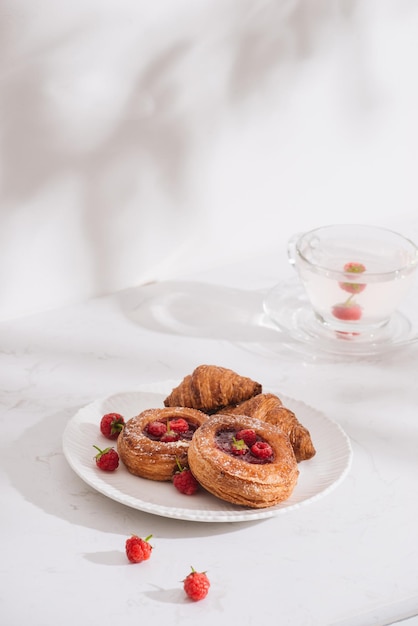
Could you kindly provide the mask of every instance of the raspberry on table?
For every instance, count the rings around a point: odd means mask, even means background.
[[[100,426],[100,430],[103,435],[107,438],[111,440],[115,440],[117,439],[125,424],[124,418],[121,414],[117,413],[106,413],[101,419]]]
[[[149,559],[151,555],[153,547],[149,542],[152,536],[150,535],[143,539],[136,535],[133,535],[127,539],[125,543],[125,549],[126,555],[129,561],[133,563],[139,563]]]
[[[115,471],[119,465],[119,456],[117,452],[114,448],[109,447],[102,450],[98,447],[94,445],[93,446],[98,452],[96,456],[94,457],[98,468],[104,471]]]
[[[210,582],[205,572],[196,572],[192,566],[192,572],[183,580],[183,584],[184,590],[186,594],[191,600],[195,601],[199,601],[203,599],[207,596],[210,586]]]

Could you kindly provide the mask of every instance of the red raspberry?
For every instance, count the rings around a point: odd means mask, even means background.
[[[237,432],[235,436],[237,440],[244,440],[245,444],[250,447],[256,442],[257,438],[256,432],[252,429],[242,429]]]
[[[178,441],[180,439],[180,435],[179,434],[174,432],[175,431],[167,432],[161,436],[160,441],[165,443],[174,442]]]
[[[367,270],[363,263],[353,262],[349,262],[344,265],[344,271],[350,273],[361,273]]]
[[[158,421],[154,421],[149,423],[148,424],[146,428],[146,429],[149,435],[159,438],[164,434],[167,432],[167,426],[164,422]]]
[[[161,436],[160,441],[163,442],[174,442],[179,440],[180,438],[180,433],[176,432],[170,428],[170,423],[168,420],[167,425],[167,429],[165,433]]]
[[[339,282],[339,287],[345,291],[352,294],[358,294],[362,292],[366,288],[366,284],[364,283],[355,283],[343,282]]]
[[[353,294],[357,294],[362,292],[366,288],[366,284],[362,283],[344,282],[339,283],[340,288],[349,293]],[[349,273],[353,273],[358,274],[362,273],[366,271],[366,267],[362,263],[350,262],[344,265],[344,272]]]
[[[114,448],[107,448],[103,450],[94,445],[93,447],[98,450],[98,454],[95,457],[96,464],[98,468],[104,471],[112,471],[116,470],[119,464],[119,456]]]
[[[192,473],[190,469],[182,467],[178,461],[177,462],[179,469],[174,475],[172,480],[174,485],[179,492],[186,495],[192,495],[196,493],[199,488],[199,484],[197,480]]]
[[[184,433],[188,431],[189,429],[189,425],[186,420],[182,418],[179,418],[174,420],[170,420],[169,424],[169,428],[177,433]]]
[[[125,547],[126,554],[129,561],[133,563],[138,563],[149,559],[153,548],[149,543],[150,538],[151,540],[152,535],[150,535],[144,539],[141,538],[135,535],[133,535],[126,540]]]
[[[111,440],[117,439],[120,433],[124,426],[125,422],[123,416],[117,413],[108,413],[103,416],[100,423],[100,430],[103,435],[107,438]]]
[[[192,571],[183,581],[184,590],[186,594],[191,600],[195,601],[199,601],[203,599],[207,596],[210,586],[210,582],[205,572],[196,572],[192,566]]]
[[[270,445],[266,442],[258,441],[251,448],[251,453],[258,458],[263,459],[269,458],[273,453],[273,451]]]
[[[362,309],[359,304],[353,303],[341,303],[333,306],[332,310],[332,314],[337,318],[341,320],[348,321],[356,321],[360,319],[362,315]]]
[[[245,439],[238,439],[235,437],[233,437],[230,449],[231,453],[235,455],[244,455],[248,450],[249,449],[247,445],[244,440]]]

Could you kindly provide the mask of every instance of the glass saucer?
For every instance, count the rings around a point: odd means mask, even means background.
[[[297,344],[303,344],[311,350],[326,352],[339,355],[365,356],[382,354],[392,350],[408,346],[418,341],[418,334],[413,328],[409,319],[403,312],[396,312],[385,326],[369,332],[363,332],[358,335],[339,333],[322,324],[316,317],[311,308],[302,285],[289,279],[278,284],[266,295],[263,303],[264,311],[268,317],[285,336]]]

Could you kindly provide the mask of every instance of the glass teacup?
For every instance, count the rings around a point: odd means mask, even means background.
[[[331,330],[355,335],[365,332],[369,333],[387,324],[393,314],[398,308],[410,289],[414,274],[418,264],[418,248],[411,240],[396,232],[376,226],[344,224],[324,226],[293,237],[288,246],[289,260],[297,271],[317,320]]]

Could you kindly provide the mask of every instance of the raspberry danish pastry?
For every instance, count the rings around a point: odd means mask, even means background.
[[[280,429],[265,422],[245,416],[216,414],[203,423],[196,432],[190,444],[188,455],[189,466],[194,476],[206,490],[223,500],[236,504],[253,508],[263,508],[275,505],[287,499],[291,494],[297,483],[299,473],[296,458],[288,438]]]
[[[189,446],[196,430],[207,419],[207,415],[195,409],[180,407],[170,407],[168,408],[157,408],[145,410],[137,416],[128,420],[117,441],[117,447],[120,458],[130,473],[145,478],[158,481],[169,481],[178,468],[177,461],[182,465],[186,465]]]

